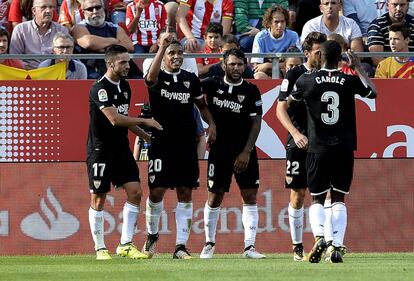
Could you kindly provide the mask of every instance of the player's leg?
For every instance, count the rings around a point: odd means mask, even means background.
[[[328,192],[327,196],[324,203],[325,216],[324,229],[324,235],[328,248],[332,243],[333,238],[332,221],[332,207],[331,196],[331,192]]]
[[[191,229],[192,221],[193,210],[192,195],[192,187],[176,187],[177,200],[177,204],[175,213],[176,227],[176,247],[172,258],[183,259],[190,259],[191,256],[186,247],[189,237]]]
[[[303,238],[303,229],[304,207],[304,202],[307,184],[306,173],[306,159],[307,151],[297,148],[291,148],[286,151],[286,167],[285,188],[290,189],[290,200],[288,208],[290,231],[291,235],[294,261],[303,261],[304,259]]]

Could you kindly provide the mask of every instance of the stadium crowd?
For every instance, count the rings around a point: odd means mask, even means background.
[[[169,28],[177,30],[178,37],[186,52],[199,53],[221,53],[230,35],[235,44],[246,53],[264,53],[285,52],[292,47],[301,52],[303,40],[310,32],[315,31],[328,35],[337,34],[343,37],[345,47],[357,52],[372,51],[404,52],[405,48],[400,46],[400,42],[406,40],[408,44],[408,52],[414,49],[414,6],[410,0],[233,0],[208,1],[194,0],[25,0],[0,0],[0,36],[1,40],[0,55],[5,53],[16,54],[84,54],[103,53],[106,47],[115,44],[119,44],[127,48],[130,53],[155,53],[161,30]],[[375,77],[411,78],[413,60],[408,57],[392,57],[386,62],[380,63],[385,58],[374,57],[363,59],[363,67],[373,78],[375,73],[383,73],[384,67],[388,67],[387,75],[378,75]],[[250,65],[255,79],[270,79],[272,72],[271,60],[263,57],[251,58]],[[198,75],[202,78],[210,76],[221,64],[221,58],[201,58],[196,61]],[[103,60],[83,60],[88,79],[97,79],[105,73],[106,67]],[[29,70],[39,68],[40,60],[21,60],[2,60],[2,64]],[[404,23],[409,28],[409,38],[397,30],[397,39],[390,37],[389,27],[396,23]],[[132,60],[129,78],[143,78],[141,60]],[[76,61],[72,61],[68,79],[84,79],[83,66],[75,70],[74,66]],[[64,34],[69,34],[66,40],[74,41],[67,49],[55,46],[56,40]],[[281,77],[285,72],[285,63],[281,60]],[[43,62],[40,66],[48,66],[51,62]],[[73,71],[80,71],[81,75],[73,75]],[[379,64],[382,70],[375,70]]]

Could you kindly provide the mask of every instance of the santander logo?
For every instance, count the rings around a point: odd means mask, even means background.
[[[77,218],[71,214],[64,211],[60,203],[53,193],[51,187],[48,187],[46,193],[46,198],[42,198],[40,201],[40,212],[32,213],[24,218],[21,223],[21,230],[25,235],[38,240],[59,240],[64,239],[74,234],[79,230],[80,224]]]

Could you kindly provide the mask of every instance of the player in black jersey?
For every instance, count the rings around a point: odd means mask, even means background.
[[[304,253],[302,241],[303,232],[304,202],[307,184],[306,175],[306,157],[307,153],[305,144],[307,141],[306,133],[307,129],[306,107],[303,101],[292,108],[287,109],[287,100],[297,79],[306,72],[320,68],[320,44],[326,41],[326,35],[318,32],[311,32],[306,38],[302,47],[307,60],[305,63],[294,68],[287,72],[286,77],[282,82],[277,107],[277,116],[284,128],[289,132],[286,145],[286,166],[285,187],[290,189],[290,202],[288,208],[290,230],[293,247],[293,259],[301,262],[304,258]]]
[[[230,49],[224,53],[223,65],[225,72],[224,78],[216,77],[208,79],[203,82],[202,87],[207,99],[208,106],[213,116],[217,129],[217,135],[216,142],[210,146],[210,151],[208,161],[208,199],[205,205],[204,212],[206,243],[199,258],[212,258],[215,248],[215,239],[217,222],[220,208],[225,192],[229,191],[232,175],[234,174],[240,189],[243,202],[243,211],[242,218],[245,234],[245,246],[243,257],[257,259],[266,257],[256,251],[254,247],[258,222],[258,213],[256,199],[259,182],[259,169],[255,143],[260,131],[262,116],[262,104],[261,95],[256,85],[242,79],[242,74],[246,66],[246,59],[244,53],[237,49]]]
[[[322,69],[316,72],[303,74],[297,81],[288,101],[288,107],[291,102],[304,100],[307,108],[308,117],[307,121],[308,129],[308,153],[306,163],[309,189],[312,196],[312,204],[309,211],[310,221],[313,234],[315,238],[315,243],[307,258],[311,263],[319,262],[326,245],[324,238],[324,223],[325,219],[324,204],[327,192],[331,191],[332,211],[333,244],[334,250],[331,254],[331,262],[337,263],[343,261],[340,249],[343,244],[347,221],[347,211],[344,201],[345,196],[349,191],[353,175],[354,150],[356,149],[355,115],[355,95],[358,94],[363,97],[376,98],[376,89],[361,66],[359,59],[350,50],[346,53],[350,61],[350,65],[354,68],[358,76],[344,74],[338,70],[338,63],[341,58],[341,47],[337,42],[329,40],[321,45],[321,51]]]
[[[203,118],[209,125],[209,142],[215,141],[215,125],[202,95],[200,82],[197,76],[180,68],[183,62],[183,50],[179,42],[174,39],[174,33],[165,33],[161,35],[159,49],[151,65],[148,73],[145,77],[145,82],[148,88],[150,102],[153,118],[163,126],[163,131],[157,131],[153,133],[153,139],[149,151],[148,174],[150,193],[147,203],[146,215],[148,236],[142,251],[151,257],[154,253],[156,243],[158,239],[158,228],[160,216],[163,209],[163,198],[167,188],[175,188],[177,195],[178,203],[175,211],[177,232],[176,247],[172,258],[185,259],[191,258],[186,246],[191,228],[192,212],[193,208],[192,201],[192,189],[199,186],[199,171],[196,144],[196,123],[193,111],[194,103],[198,108]]]
[[[120,255],[136,259],[147,258],[147,256],[138,251],[132,242],[141,199],[141,191],[138,168],[130,150],[127,134],[129,130],[142,137],[148,137],[137,125],[143,125],[161,129],[159,123],[152,119],[147,119],[127,117],[131,98],[131,89],[125,78],[129,70],[129,56],[126,48],[118,45],[109,46],[105,54],[105,59],[107,66],[107,73],[93,85],[89,97],[89,107],[90,121],[87,148],[87,161],[89,180],[89,186],[91,194],[91,205],[89,211],[89,221],[97,255],[97,259],[102,260],[111,259],[104,242],[104,219],[103,212],[106,195],[110,190],[111,182],[115,187],[124,188],[127,195],[127,200],[123,209],[123,222],[121,240],[116,252]]]

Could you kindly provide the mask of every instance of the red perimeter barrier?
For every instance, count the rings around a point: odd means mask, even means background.
[[[92,81],[36,81],[36,88],[33,81],[0,81],[0,162],[63,161],[85,161],[86,141],[89,120],[88,113],[88,99],[89,91]],[[359,146],[356,156],[360,158],[397,158],[414,157],[414,112],[412,108],[414,97],[408,90],[414,88],[414,79],[388,79],[375,81],[379,91],[377,100],[357,99],[357,109]],[[276,103],[279,91],[280,80],[269,80],[261,81],[255,80],[262,93],[264,113],[262,127],[257,143],[259,150],[259,157],[263,159],[274,158],[284,158],[285,154],[284,146],[286,133],[276,118]],[[130,82],[133,90],[133,98],[130,110],[130,115],[137,115],[140,109],[134,104],[148,101],[147,90],[142,80],[135,80]]]
[[[89,195],[86,171],[86,165],[82,163],[2,163],[0,167],[0,251],[1,255],[93,253],[93,245],[88,222]],[[351,251],[357,252],[396,251],[413,251],[414,240],[413,211],[414,161],[410,159],[356,160],[354,179],[350,194],[347,198],[348,216],[348,227],[345,243]],[[289,192],[283,188],[283,181],[285,164],[283,160],[261,160],[261,186],[258,199],[260,218],[257,239],[257,248],[264,252],[291,252],[287,213]],[[243,230],[241,220],[242,206],[238,188],[233,184],[223,203],[218,226],[217,253],[241,253],[243,246]],[[119,240],[122,221],[122,209],[125,198],[124,191],[111,191],[107,199],[105,220],[106,242],[109,249],[113,252]],[[206,161],[201,161],[201,186],[194,194],[194,213],[192,229],[188,247],[195,253],[200,252],[204,241],[203,220],[203,208],[206,198]],[[174,210],[176,203],[175,191],[168,191],[165,200],[165,211],[161,217],[159,252],[172,252],[175,242],[175,231]],[[141,161],[140,166],[144,196],[136,235],[134,240],[137,245],[141,246],[145,238],[145,226],[144,203],[148,193],[146,179],[146,163]],[[308,251],[313,241],[308,218],[309,200],[306,204],[304,245]]]

